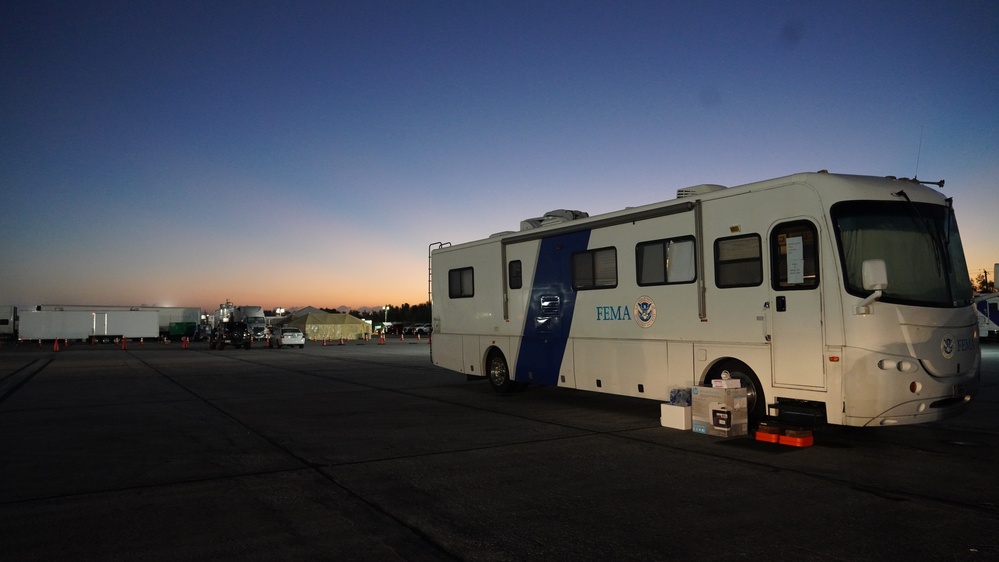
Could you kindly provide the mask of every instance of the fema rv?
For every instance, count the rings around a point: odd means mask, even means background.
[[[457,245],[431,244],[430,260],[433,315],[432,363],[474,377],[486,377],[497,391],[505,392],[533,383],[668,401],[670,390],[705,385],[727,373],[745,386],[751,421],[778,414],[850,426],[908,424],[937,420],[963,411],[979,389],[981,353],[972,287],[950,198],[916,180],[817,173],[800,174],[729,188],[710,184],[679,190],[677,199],[591,217],[582,212],[562,211],[522,222],[521,230]]]

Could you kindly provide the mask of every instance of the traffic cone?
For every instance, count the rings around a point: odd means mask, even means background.
[[[59,346],[58,339],[56,339],[54,340],[53,351],[57,352],[60,350]]]
[[[345,345],[345,338],[341,336],[339,345],[341,346]]]
[[[126,337],[122,337],[121,344],[121,349],[123,350],[127,350],[127,339]]]
[[[385,337],[384,333],[381,333],[379,339],[379,344],[377,345],[385,345],[386,341],[385,342]]]
[[[38,339],[38,347],[42,347],[42,343],[41,339]]]
[[[326,339],[325,337],[322,341],[322,346],[324,346],[324,348],[327,344]]]
[[[404,335],[401,331],[400,334],[400,341],[404,341]]]
[[[417,336],[417,341],[421,341],[421,335],[418,331]]]
[[[140,338],[140,345],[144,345],[144,337],[142,338]]]

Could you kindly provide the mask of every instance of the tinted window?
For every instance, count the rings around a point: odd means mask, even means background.
[[[519,289],[523,287],[522,270],[522,264],[520,260],[514,260],[509,263],[508,270],[508,284],[511,289]]]
[[[572,257],[572,276],[573,288],[577,290],[612,288],[617,286],[616,248],[610,247],[576,253]]]
[[[717,287],[722,288],[757,286],[762,284],[763,276],[761,246],[761,237],[755,234],[715,240],[715,282]]]
[[[675,238],[639,243],[636,247],[636,278],[639,286],[694,282],[696,278],[696,259],[694,241],[693,237]]]
[[[449,271],[448,284],[449,298],[466,298],[474,296],[474,275],[473,268],[469,267],[467,268],[453,269]]]

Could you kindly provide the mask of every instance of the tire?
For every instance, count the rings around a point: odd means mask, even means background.
[[[304,349],[304,344],[300,344],[299,347],[300,349]]]
[[[705,386],[711,386],[711,380],[722,378],[722,371],[729,371],[731,378],[740,380],[747,391],[747,409],[748,421],[750,428],[755,428],[767,415],[767,406],[765,396],[758,378],[752,370],[743,362],[735,359],[728,359],[720,362],[711,369],[704,381]]]
[[[508,365],[502,353],[494,350],[489,354],[486,364],[486,373],[493,390],[500,394],[507,394],[515,390],[518,386],[512,379],[509,370]]]

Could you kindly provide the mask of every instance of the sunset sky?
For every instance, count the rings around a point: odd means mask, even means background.
[[[288,308],[416,304],[427,301],[428,245],[440,241],[459,243],[518,228],[519,220],[559,208],[580,209],[591,215],[673,198],[677,188],[703,183],[735,185],[809,170],[947,180],[944,192],[953,197],[971,270],[989,269],[999,260],[997,214],[999,167],[999,2],[625,1],[139,1],[13,1],[0,4],[0,239],[0,304],[145,304],[212,308],[222,302]]]

